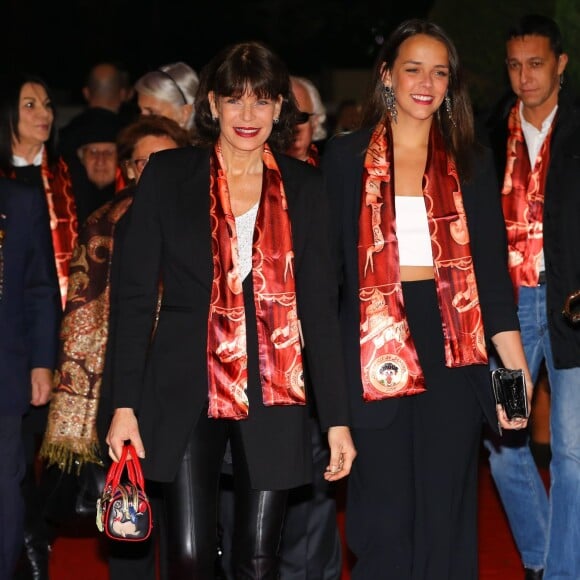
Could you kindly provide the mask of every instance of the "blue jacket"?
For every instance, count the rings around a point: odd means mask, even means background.
[[[1,261],[0,330],[0,416],[23,415],[29,407],[31,394],[30,372],[32,368],[54,368],[58,343],[58,333],[61,313],[60,298],[46,200],[41,190],[9,179],[0,178],[0,230],[2,237]]]

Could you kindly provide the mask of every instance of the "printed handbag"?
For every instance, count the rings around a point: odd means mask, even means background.
[[[97,528],[111,539],[126,541],[142,541],[147,539],[151,533],[152,525],[151,507],[145,491],[144,478],[139,460],[133,445],[125,445],[119,462],[112,463],[107,474],[103,491],[97,502],[97,514],[96,518]]]

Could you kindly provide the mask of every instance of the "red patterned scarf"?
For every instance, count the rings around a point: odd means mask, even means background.
[[[364,399],[368,401],[416,394],[425,391],[425,381],[406,318],[400,273],[394,202],[392,135],[381,123],[374,131],[366,153],[363,171],[363,191],[359,221],[359,274],[361,373]],[[444,339],[446,367],[457,367],[487,362],[484,333],[467,226],[459,180],[454,161],[447,155],[440,132],[433,127],[431,131],[423,194],[426,206],[434,260],[434,271]]]
[[[508,265],[515,291],[521,286],[537,286],[538,282],[539,267],[543,246],[543,213],[545,184],[550,157],[550,143],[553,124],[548,131],[532,170],[527,147],[521,126],[520,112],[520,101],[518,100],[510,112],[508,120],[507,161],[502,194],[502,206],[507,229],[508,247]]]
[[[297,310],[294,275],[294,259],[291,226],[287,210],[287,202],[279,170],[270,149],[266,146],[263,155],[264,169],[262,194],[257,216],[252,251],[252,273],[259,351],[259,371],[264,405],[305,404],[305,395],[300,338],[301,334]],[[235,219],[231,209],[227,180],[220,148],[216,146],[211,158],[210,173],[210,215],[214,272],[208,326],[208,343],[209,417],[241,419],[248,417],[247,376],[246,320],[242,284],[238,263],[238,246]]]
[[[320,157],[319,152],[317,146],[313,143],[311,143],[308,150],[308,156],[305,162],[317,168],[320,164]]]
[[[65,161],[61,157],[53,166],[49,167],[46,150],[44,148],[41,165],[41,174],[43,186],[48,205],[50,224],[58,278],[63,309],[66,304],[69,264],[77,238],[78,225],[77,224],[76,205],[73,193],[69,170]],[[14,179],[16,174],[12,173],[6,177]]]

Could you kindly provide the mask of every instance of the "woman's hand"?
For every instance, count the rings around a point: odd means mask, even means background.
[[[328,441],[330,449],[330,462],[325,471],[324,478],[328,481],[333,481],[338,480],[346,476],[350,473],[352,465],[357,453],[348,427],[344,426],[334,426],[329,428],[328,433]]]
[[[492,342],[505,367],[513,369],[522,369],[524,373],[526,385],[526,393],[528,401],[528,409],[531,409],[531,404],[533,392],[533,384],[525,356],[521,336],[519,331],[504,331],[497,334],[492,337]],[[515,418],[510,421],[507,416],[502,406],[496,405],[496,412],[498,419],[498,423],[500,428],[517,430],[525,428],[528,423],[528,418]]]
[[[501,405],[496,405],[496,412],[498,419],[499,426],[503,429],[507,429],[518,430],[526,428],[528,422],[528,418],[514,418],[510,421],[508,419],[504,409]]]
[[[139,458],[145,458],[145,450],[140,436],[137,419],[132,408],[119,408],[115,410],[107,436],[106,441],[109,447],[109,455],[116,463],[120,459],[125,442],[130,442],[134,447]]]
[[[33,406],[42,406],[49,402],[52,392],[52,384],[53,374],[51,370],[46,368],[33,368],[31,371],[31,399],[30,401]]]

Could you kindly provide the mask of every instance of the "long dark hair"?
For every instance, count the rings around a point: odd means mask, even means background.
[[[208,96],[211,91],[218,97],[240,97],[249,89],[259,98],[276,99],[280,95],[284,98],[278,122],[273,127],[268,143],[274,151],[284,152],[292,142],[299,112],[290,87],[289,72],[284,62],[264,44],[254,41],[240,43],[227,47],[220,52],[200,71],[200,83],[196,97],[194,124],[195,123],[194,140],[197,145],[210,146],[216,142],[220,134],[219,125],[212,117]]]
[[[0,170],[6,174],[10,173],[13,167],[12,162],[13,150],[12,146],[13,136],[18,137],[19,111],[20,96],[22,88],[25,84],[30,83],[41,85],[45,90],[51,103],[54,103],[50,89],[47,84],[41,77],[27,73],[17,72],[19,73],[4,74],[0,75]],[[48,140],[44,144],[47,151],[49,164],[53,164],[57,160],[56,143],[57,136],[56,127],[56,113],[53,106],[54,119]]]
[[[460,174],[464,178],[469,177],[471,152],[475,141],[474,118],[470,99],[464,82],[458,54],[454,44],[444,30],[438,25],[429,21],[420,19],[411,19],[403,22],[392,32],[380,51],[375,61],[368,95],[364,108],[362,126],[374,126],[380,122],[390,122],[390,117],[387,111],[384,96],[384,86],[382,75],[385,67],[390,71],[398,55],[401,44],[409,38],[419,34],[427,35],[439,41],[447,48],[449,63],[449,76],[448,95],[451,100],[452,112],[454,123],[451,122],[443,104],[434,118],[443,136],[447,150],[455,160]]]

